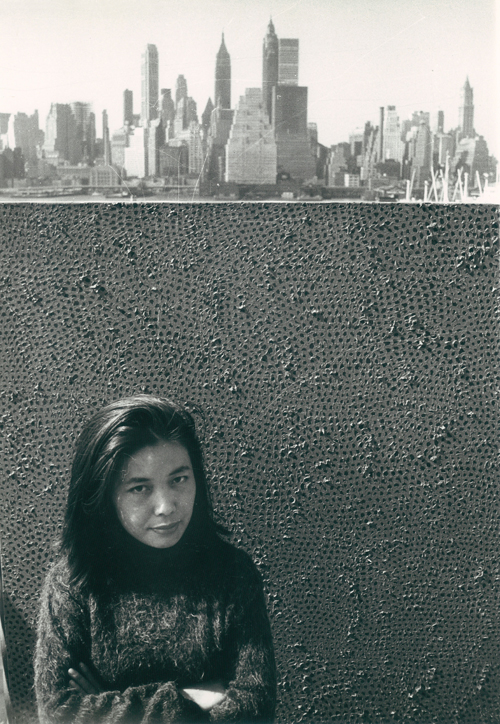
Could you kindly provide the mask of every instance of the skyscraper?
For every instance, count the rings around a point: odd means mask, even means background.
[[[385,111],[383,133],[383,154],[382,161],[392,160],[401,163],[403,156],[404,148],[404,144],[401,138],[401,126],[397,111],[395,106],[391,105],[386,107]]]
[[[76,155],[75,160],[79,162],[83,161],[92,165],[95,157],[95,139],[96,135],[95,122],[95,115],[92,111],[91,104],[83,102],[72,102],[70,105],[76,124],[76,147],[75,151]]]
[[[413,126],[418,126],[422,123],[425,123],[430,129],[430,113],[422,111],[416,111],[412,113],[411,124]]]
[[[222,39],[220,47],[216,57],[215,80],[215,106],[220,106],[224,109],[229,109],[231,106],[231,67],[230,56],[225,45],[224,38],[224,34],[222,34]]]
[[[160,150],[165,141],[165,134],[161,118],[150,121],[145,140],[145,152],[146,156],[145,169],[146,176],[155,177],[159,175],[160,171]]]
[[[381,163],[384,159],[384,125],[385,107],[381,106],[379,109],[379,127],[377,147],[378,159]]]
[[[455,152],[455,156],[452,163],[452,167],[455,171],[462,166],[462,171],[468,173],[471,180],[476,179],[476,173],[481,177],[491,171],[489,152],[487,144],[483,136],[475,136],[473,137],[465,137],[461,139],[457,145]]]
[[[208,162],[205,167],[206,169],[206,178],[220,182],[224,181],[226,165],[226,146],[232,126],[234,114],[234,110],[217,107],[213,109],[210,118],[210,124],[207,141],[207,152]]]
[[[133,91],[126,89],[123,94],[123,124],[133,125]]]
[[[299,39],[279,39],[279,54],[278,77],[278,83],[281,85],[298,85],[299,44]]]
[[[166,134],[166,140],[169,140],[173,135],[173,125],[175,117],[175,104],[171,94],[171,89],[162,88],[160,96],[160,116],[164,130]]]
[[[197,105],[193,98],[186,96],[180,99],[176,107],[175,116],[173,123],[175,137],[179,137],[182,133],[188,129],[191,122],[198,122],[197,109]]]
[[[431,176],[432,154],[432,138],[430,128],[423,118],[419,124],[415,139],[414,152],[414,156],[412,162],[412,168],[415,172],[414,184],[415,188],[422,188],[426,180],[430,180]]]
[[[445,166],[448,157],[453,157],[454,149],[454,136],[450,134],[439,133],[435,136],[433,148],[437,164]]]
[[[141,121],[144,126],[150,121],[158,117],[159,83],[159,69],[158,52],[155,45],[148,44],[142,56],[141,73]]]
[[[211,122],[212,113],[214,109],[214,105],[210,97],[201,116],[201,122],[200,126],[201,130],[202,144],[203,155],[205,156],[207,151],[208,145],[208,139]],[[204,176],[207,177],[209,166],[209,162],[205,163],[203,168]]]
[[[245,95],[241,96],[235,110],[234,118],[226,148],[226,182],[261,184],[276,184],[277,156],[276,145],[263,102],[262,92],[260,88],[251,88],[245,90]]]
[[[316,162],[311,150],[307,119],[307,102],[308,88],[295,85],[279,84],[273,88],[273,126],[276,140],[278,172],[288,173],[296,180],[309,180],[315,175]]]
[[[189,150],[188,160],[189,168],[189,173],[198,175],[201,173],[203,166],[203,148],[201,131],[201,127],[197,121],[192,121],[189,126],[188,150]]]
[[[7,134],[9,125],[10,113],[0,113],[0,135],[2,135]]]
[[[187,82],[185,77],[182,74],[178,76],[176,83],[175,104],[178,105],[179,101],[183,98],[187,98]]]
[[[271,87],[272,107],[271,117],[277,148],[277,173],[289,173],[294,180],[309,180],[314,176],[316,168],[316,162],[310,141],[307,118],[307,101],[308,91],[307,87],[298,87],[298,59],[299,43],[298,39],[278,39],[278,83]],[[270,44],[269,48],[272,49],[276,42],[272,36],[274,29],[271,22],[268,28]]]
[[[109,129],[108,116],[107,111],[103,109],[102,114],[103,152],[104,152],[104,165],[111,165],[111,149]]]
[[[44,145],[45,156],[48,162],[57,165],[60,161],[65,160],[73,164],[78,162],[78,158],[76,139],[76,125],[75,118],[72,112],[69,104],[64,104],[52,103],[46,122],[46,131]]]
[[[444,133],[444,112],[445,111],[439,110],[437,116],[437,132],[440,133]]]
[[[202,120],[201,125],[205,134],[207,133],[210,126],[212,113],[214,109],[214,106],[211,98],[209,98],[206,105],[205,109],[202,114],[201,117]]]
[[[272,101],[273,87],[278,84],[279,70],[279,43],[272,20],[270,20],[263,43],[263,63],[262,86],[264,102],[270,121],[272,117]]]
[[[39,130],[39,122],[38,111],[36,111],[30,116],[24,113],[17,113],[13,121],[14,131],[14,147],[19,147],[28,165],[36,169],[38,159],[37,156],[37,149],[43,142],[44,133]]]
[[[474,115],[473,90],[470,85],[468,77],[461,91],[461,102],[459,110],[459,126],[462,137],[470,138],[474,137]]]
[[[161,88],[161,103],[160,105],[162,122],[166,128],[168,123],[173,121],[175,116],[175,104],[172,98],[171,89]]]

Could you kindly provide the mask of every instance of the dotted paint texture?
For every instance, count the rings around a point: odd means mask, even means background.
[[[254,204],[206,205],[14,205],[0,206],[2,386],[1,534],[11,695],[19,724],[34,720],[31,661],[36,610],[42,578],[53,556],[51,541],[60,531],[74,441],[85,417],[108,401],[139,391],[170,395],[204,409],[206,420],[199,418],[215,505],[234,542],[252,553],[265,581],[279,670],[278,722],[500,722],[498,422],[498,329],[495,316],[498,278],[498,212],[490,206]]]

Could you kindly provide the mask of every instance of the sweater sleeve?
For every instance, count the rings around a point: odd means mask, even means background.
[[[273,722],[276,699],[276,669],[271,630],[267,613],[261,579],[252,562],[244,566],[247,570],[236,591],[232,619],[229,629],[230,648],[232,652],[230,670],[230,678],[226,690],[226,698],[209,711],[210,721],[215,722],[257,721],[262,722]]]
[[[207,721],[208,717],[195,703],[183,697],[175,682],[161,682],[131,687],[123,691],[106,691],[97,695],[83,694],[70,687],[68,669],[77,666],[80,661],[89,665],[88,623],[85,607],[58,573],[57,566],[49,573],[42,593],[38,625],[38,632],[35,656],[35,688],[40,724],[139,724]]]

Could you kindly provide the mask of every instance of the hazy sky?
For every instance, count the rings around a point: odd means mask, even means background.
[[[122,97],[125,87],[134,91],[134,112],[140,112],[140,56],[147,42],[156,44],[159,52],[160,86],[174,89],[177,76],[184,73],[200,116],[210,95],[213,100],[215,58],[223,30],[232,65],[232,106],[247,87],[262,86],[262,43],[271,14],[278,37],[299,37],[299,84],[309,87],[308,120],[318,123],[319,139],[325,146],[347,140],[350,132],[368,120],[377,123],[379,105],[396,105],[400,118],[408,118],[414,110],[445,111],[445,129],[457,126],[461,88],[468,74],[474,93],[476,131],[485,136],[491,151],[500,157],[499,64],[498,0],[0,0],[0,112],[31,112],[38,108],[43,129],[51,102],[90,101],[96,114],[98,135],[102,135],[101,111],[107,108],[112,132],[122,124]]]

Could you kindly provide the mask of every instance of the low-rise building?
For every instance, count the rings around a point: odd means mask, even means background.
[[[111,165],[99,165],[91,168],[89,178],[89,185],[94,188],[114,188],[120,185],[122,181],[119,169]]]
[[[344,174],[344,186],[349,187],[359,187],[360,185],[360,176],[357,174]]]

